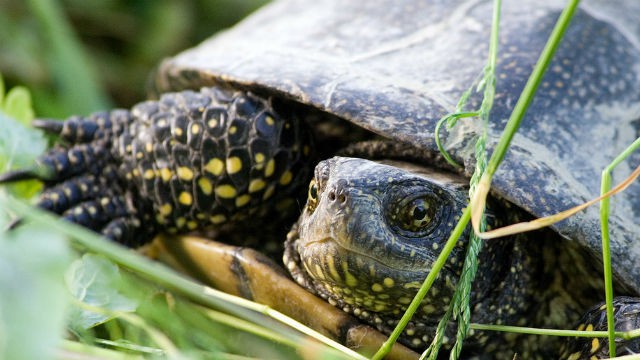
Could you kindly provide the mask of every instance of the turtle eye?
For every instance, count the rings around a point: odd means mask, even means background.
[[[310,182],[308,194],[308,199],[307,206],[309,211],[312,212],[315,210],[317,203],[318,192],[317,185],[315,179],[314,179]]]
[[[401,218],[400,225],[405,230],[414,232],[421,231],[431,225],[434,220],[436,209],[435,205],[430,203],[427,198],[418,198],[406,204],[401,211]]]

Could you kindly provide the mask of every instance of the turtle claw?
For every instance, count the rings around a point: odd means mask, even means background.
[[[129,247],[136,247],[149,241],[153,235],[153,230],[148,230],[145,234],[142,226],[142,222],[136,217],[128,216],[130,217],[121,217],[112,220],[103,227],[101,231],[102,235],[111,240]],[[148,228],[148,223],[144,225]]]
[[[122,124],[127,123],[131,121],[131,113],[125,110],[115,109],[117,110],[97,112],[93,113],[88,116],[73,116],[63,121],[52,119],[37,119],[31,122],[33,127],[43,130],[47,133],[60,136],[61,140],[71,144],[79,144],[91,142],[104,137],[123,130]]]
[[[54,182],[63,181],[83,173],[99,173],[109,155],[105,145],[98,143],[92,143],[90,144],[81,144],[66,148],[57,147],[51,150],[38,158],[35,165],[27,168],[8,172],[0,175],[0,183],[7,183],[35,179],[47,182]]]
[[[12,221],[6,226],[5,231],[9,231],[14,229],[21,225],[23,223],[23,219],[21,218],[17,218]]]
[[[4,184],[9,183],[41,178],[36,170],[36,166],[32,168],[23,169],[11,171],[1,174],[0,175],[0,184]]]
[[[62,132],[64,125],[65,124],[61,121],[53,119],[36,119],[31,122],[32,127],[45,131],[46,133],[58,135]]]

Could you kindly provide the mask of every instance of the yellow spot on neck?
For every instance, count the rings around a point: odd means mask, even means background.
[[[207,124],[210,128],[214,128],[218,126],[218,120],[216,119],[210,119]]]
[[[226,165],[227,173],[230,174],[234,174],[238,172],[242,169],[242,162],[240,158],[238,157],[230,157],[226,159]]]
[[[383,284],[387,287],[390,288],[394,286],[394,280],[391,278],[388,277],[383,280]]]
[[[348,263],[346,262],[342,262],[341,266],[345,275],[345,281],[348,287],[356,287],[358,283],[358,282],[357,278],[348,271]]]
[[[414,281],[412,282],[406,283],[402,286],[406,289],[418,289],[420,288],[422,284],[419,282]],[[431,288],[434,289],[436,288]]]
[[[436,309],[435,308],[432,304],[428,304],[424,306],[423,305],[422,309],[426,314],[430,314],[434,313]]]
[[[190,181],[194,178],[194,173],[190,168],[186,167],[178,167],[177,172],[178,177],[182,180],[186,181]]]
[[[216,176],[218,176],[222,173],[224,168],[224,164],[220,159],[216,158],[213,158],[205,165],[204,170]]]
[[[319,279],[324,280],[326,279],[324,275],[324,273],[321,266],[319,264],[315,264],[315,274]]]
[[[174,129],[174,134],[179,137],[183,135],[183,130],[181,128],[177,127],[175,128]]]
[[[405,305],[410,303],[412,299],[407,297],[400,297],[398,300],[399,303]]]
[[[382,285],[378,283],[374,283],[371,287],[371,289],[375,292],[382,292],[383,290],[383,289]]]
[[[220,224],[226,221],[227,219],[225,215],[221,214],[218,214],[210,217],[210,221],[214,224]]]
[[[275,161],[274,159],[270,159],[267,163],[265,170],[265,177],[269,177],[272,176],[275,171]]]
[[[198,124],[194,123],[191,127],[191,132],[194,136],[195,135],[199,134],[200,130],[200,126]]]
[[[262,190],[266,185],[265,181],[264,181],[261,179],[253,179],[255,180],[251,180],[251,181],[248,188],[249,193],[253,193]]]
[[[274,194],[275,190],[275,186],[274,185],[270,185],[265,191],[263,195],[263,200],[266,200],[270,198]]]
[[[186,222],[186,219],[184,217],[180,217],[176,219],[176,226],[179,228],[185,227],[184,226]]]
[[[266,116],[265,121],[267,125],[272,126],[275,124],[275,120],[270,116]]]
[[[228,131],[228,133],[232,135],[236,133],[237,131],[237,127],[235,126],[231,126]]]
[[[195,221],[188,221],[187,224],[187,228],[191,230],[195,230],[198,226],[198,223]]]
[[[188,192],[184,191],[182,192],[181,192],[178,198],[178,201],[183,205],[188,206],[192,205],[193,199],[192,200],[192,195]]]
[[[342,279],[335,266],[334,259],[332,256],[327,256],[326,258],[329,271],[333,280],[337,282],[342,282]]]
[[[160,169],[160,174],[164,182],[167,182],[171,180],[173,174],[169,168],[164,168]]]
[[[599,349],[600,347],[600,343],[598,338],[593,338],[591,343],[591,347],[590,352],[592,354],[596,353]]]
[[[292,175],[291,171],[288,170],[284,172],[280,178],[279,183],[284,186],[290,184],[293,178],[293,173]]]
[[[581,358],[581,353],[578,351],[573,353],[567,357],[567,360],[577,360]]]
[[[251,196],[247,194],[244,194],[236,198],[236,207],[242,207],[248,204],[251,199]]]
[[[255,162],[258,163],[263,163],[265,160],[265,155],[262,153],[256,153],[254,157]]]
[[[151,169],[146,169],[143,175],[144,179],[145,179],[149,180],[154,178],[155,176],[155,172]]]
[[[168,216],[171,214],[172,210],[172,205],[168,203],[166,203],[159,208],[159,211],[160,215],[164,216]]]
[[[205,195],[209,195],[211,194],[213,190],[213,186],[211,182],[207,178],[203,177],[201,177],[197,182],[201,190]]]
[[[153,151],[153,147],[152,143],[148,142],[150,143],[146,143],[145,148],[146,151],[150,153],[151,152]]]
[[[216,195],[222,198],[229,199],[234,198],[237,194],[237,192],[235,188],[231,185],[225,184],[226,185],[221,185],[216,187],[215,190]]]

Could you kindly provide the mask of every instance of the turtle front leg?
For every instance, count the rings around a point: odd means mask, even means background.
[[[307,115],[270,98],[261,98],[250,93],[204,88],[199,92],[189,91],[165,94],[157,101],[146,101],[130,109],[96,113],[86,117],[73,117],[63,122],[51,120],[36,120],[34,126],[59,136],[63,143],[38,159],[33,167],[0,175],[0,183],[32,179],[44,180],[45,188],[36,205],[61,215],[67,220],[86,226],[120,243],[134,246],[148,242],[157,232],[183,233],[215,226],[219,227],[242,223],[256,224],[255,219],[268,216],[270,222],[278,221],[281,216],[297,208],[295,198],[301,185],[307,182],[310,174],[311,136],[303,118]]]
[[[575,338],[569,338],[562,351],[561,359],[577,360],[587,359],[591,360],[609,358],[609,343],[607,338]],[[640,329],[640,298],[619,296],[613,300],[615,325],[616,331],[627,331],[636,329]],[[581,319],[577,330],[600,331],[607,331],[607,323],[606,308],[604,302],[589,310]],[[620,339],[616,339],[616,356],[635,354],[640,353],[640,338],[630,339],[631,340]]]

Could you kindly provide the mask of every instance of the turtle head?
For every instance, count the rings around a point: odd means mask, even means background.
[[[296,227],[289,236],[285,263],[298,282],[314,291],[332,303],[368,321],[392,327],[411,300],[434,263],[466,205],[465,179],[411,164],[399,162],[383,163],[354,158],[335,157],[317,164],[314,178],[310,184],[307,203]],[[421,307],[421,312],[436,323],[446,309],[460,273],[465,240],[460,240]]]

